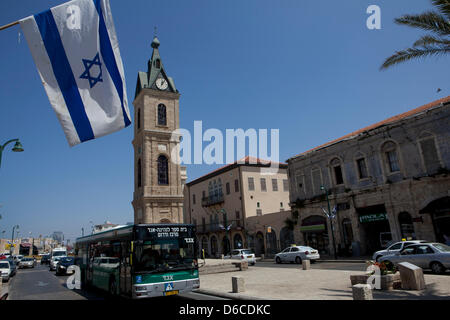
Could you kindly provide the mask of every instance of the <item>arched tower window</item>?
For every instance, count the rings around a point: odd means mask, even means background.
[[[138,169],[138,174],[137,181],[138,187],[142,187],[142,168],[141,161],[139,158],[137,166],[138,167],[137,171]]]
[[[162,68],[161,67],[161,63],[160,59],[156,59],[155,63],[155,67],[158,69]]]
[[[160,104],[159,106],[158,104],[158,125],[165,126],[167,125],[167,118],[166,107],[164,104]]]
[[[160,155],[158,159],[158,184],[161,185],[168,185],[169,183],[168,164],[168,159],[164,155]]]
[[[141,127],[141,111],[142,110],[138,109],[137,118],[137,129],[140,129]]]

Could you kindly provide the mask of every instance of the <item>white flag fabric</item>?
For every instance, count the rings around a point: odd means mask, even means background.
[[[76,145],[121,130],[131,124],[128,106],[123,66],[109,4],[109,0],[74,0],[27,18],[20,20],[20,24],[29,46],[50,102],[63,128],[70,146]]]

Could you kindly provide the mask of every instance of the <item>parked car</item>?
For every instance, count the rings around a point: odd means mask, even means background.
[[[10,259],[6,259],[10,264],[11,273],[10,274],[11,277],[15,275],[16,275],[17,271],[17,266],[13,259],[9,258]]]
[[[255,265],[256,261],[256,258],[254,253],[249,249],[234,249],[236,250],[232,250],[231,255],[228,255],[223,258],[230,259],[243,260],[248,262],[248,264],[253,265]]]
[[[320,259],[320,255],[317,250],[307,246],[292,246],[285,249],[281,252],[275,255],[275,262],[279,264],[279,263],[288,262],[301,264],[303,260],[309,260],[314,263],[316,260]]]
[[[409,241],[402,241],[394,243],[387,248],[388,249],[378,251],[374,253],[372,259],[376,261],[383,256],[387,255],[391,255],[401,251],[404,248],[409,245],[423,243],[425,243],[429,241],[421,240],[411,240]]]
[[[52,271],[56,270],[57,265],[62,258],[66,258],[63,256],[59,256],[57,257],[53,257],[49,264],[49,270]]]
[[[41,258],[41,265],[49,264],[50,262],[50,255],[43,255]]]
[[[56,267],[56,275],[60,275],[67,274],[68,272],[68,268],[73,265],[75,264],[75,258],[73,257],[64,257],[60,259]]]
[[[3,283],[9,281],[11,274],[11,269],[9,261],[5,260],[1,260],[0,263],[0,271]]]
[[[19,265],[20,261],[23,259],[23,255],[17,255],[13,256],[13,258],[16,264]]]
[[[392,255],[387,255],[380,258],[378,262],[390,262],[396,265],[402,262],[408,262],[417,266],[423,269],[431,269],[436,274],[441,274],[445,272],[445,270],[450,268],[450,246],[440,243],[421,243],[407,246],[399,252]]]
[[[33,258],[23,258],[19,263],[18,265],[19,269],[26,268],[34,268],[34,265],[35,263]]]

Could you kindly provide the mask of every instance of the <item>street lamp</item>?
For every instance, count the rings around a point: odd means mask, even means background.
[[[12,250],[14,243],[14,233],[15,229],[18,229],[19,227],[19,225],[15,225],[14,227],[13,225],[12,234],[12,238],[10,248],[10,253],[12,257],[13,252],[13,248]],[[17,232],[18,234],[18,231]]]
[[[0,168],[1,166],[2,154],[4,149],[5,149],[8,144],[15,142],[15,144],[12,150],[14,152],[22,152],[24,151],[23,147],[20,142],[19,139],[14,139],[7,141],[5,144],[1,145],[0,146]]]
[[[326,198],[328,207],[328,211],[327,215],[330,221],[331,228],[332,234],[333,245],[334,255],[334,259],[337,260],[337,254],[335,240],[332,214],[330,205],[328,189],[323,186],[320,187],[321,190],[326,192]]]

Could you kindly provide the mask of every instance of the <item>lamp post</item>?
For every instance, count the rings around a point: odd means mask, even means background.
[[[335,239],[334,232],[333,220],[331,210],[330,204],[329,197],[328,189],[323,186],[321,186],[320,189],[326,192],[326,197],[328,208],[328,213],[327,215],[330,221],[332,235],[333,245],[334,255],[334,259],[337,260],[337,255]]]
[[[15,229],[18,229],[19,227],[19,225],[15,225],[14,227],[13,225],[12,234],[12,238],[10,248],[10,254],[12,257],[13,253],[14,239],[14,233]]]
[[[15,142],[15,144],[12,150],[14,152],[22,152],[24,151],[23,147],[20,142],[19,139],[14,139],[7,141],[5,144],[1,145],[0,146],[0,168],[1,166],[2,154],[7,145],[11,143]]]

